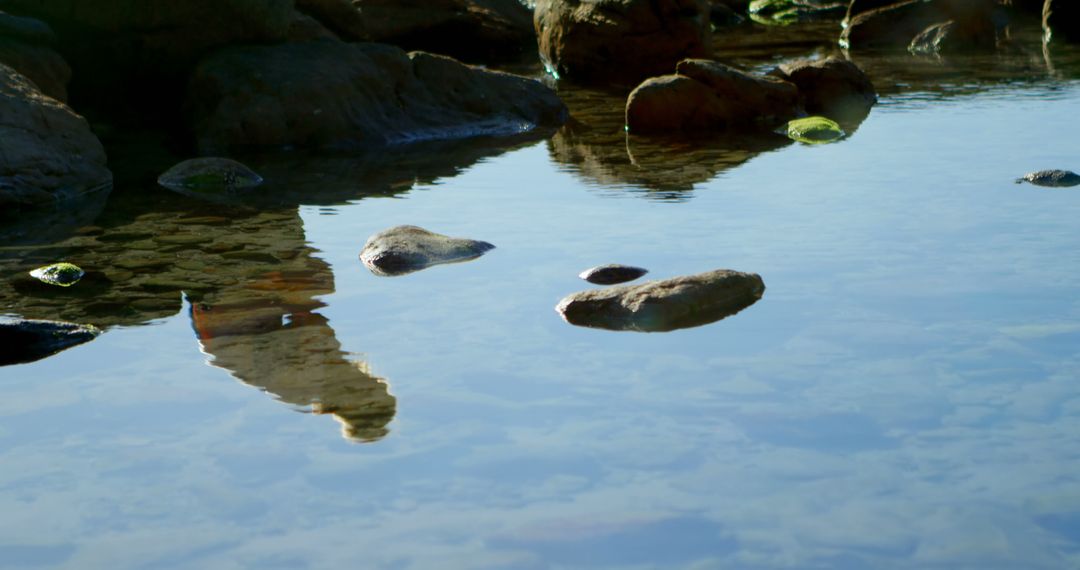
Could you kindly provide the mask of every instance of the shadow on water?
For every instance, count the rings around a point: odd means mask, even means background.
[[[402,195],[416,185],[455,175],[479,161],[539,140],[535,137],[422,145],[352,156],[266,155],[245,159],[269,181],[256,192],[237,193],[224,199],[205,200],[173,193],[152,183],[156,176],[178,159],[159,147],[130,140],[111,149],[119,182],[112,194],[77,208],[28,216],[0,227],[5,245],[0,248],[0,304],[6,314],[95,325],[101,328],[141,325],[178,314],[187,298],[190,318],[199,346],[213,365],[285,402],[319,414],[331,414],[341,423],[344,437],[357,441],[374,441],[384,436],[397,408],[386,382],[376,377],[342,348],[326,318],[316,311],[324,304],[317,298],[335,292],[332,269],[307,242],[298,205],[326,205],[373,197]],[[62,288],[46,285],[29,276],[30,269],[61,260],[76,263],[87,272],[77,286]]]

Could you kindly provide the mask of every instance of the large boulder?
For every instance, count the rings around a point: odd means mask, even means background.
[[[71,69],[59,54],[50,47],[56,38],[51,28],[44,22],[30,18],[14,16],[0,12],[0,63],[7,64],[32,81],[43,93],[60,101],[67,101],[67,84],[71,76]]]
[[[640,285],[628,285],[577,292],[563,299],[555,308],[566,321],[575,325],[596,328],[645,332],[663,332],[708,324],[734,314],[753,304],[762,297],[765,287],[760,275],[727,270],[715,270],[700,274],[644,283]]]
[[[0,212],[51,204],[109,186],[113,177],[106,167],[106,158],[102,145],[91,132],[86,121],[62,103],[45,95],[30,81],[7,65],[0,64]]]
[[[501,59],[528,51],[532,53],[536,46],[531,10],[517,0],[354,0],[354,4],[360,9],[370,40],[397,45],[408,50],[419,50],[448,55],[468,60],[479,59]]]
[[[316,20],[344,39],[356,41],[366,41],[369,37],[365,22],[358,7],[353,4],[352,0],[295,0],[297,9]]]
[[[944,46],[953,50],[992,48],[996,45],[997,21],[997,0],[906,0],[870,10],[851,17],[839,38],[841,45],[852,49],[882,47],[920,47],[928,45]],[[926,41],[947,36],[948,40]],[[924,35],[913,46],[913,42],[920,34]]]
[[[32,320],[0,316],[0,366],[33,362],[53,355],[66,349],[92,340],[101,334],[101,330],[92,326],[44,320]]]
[[[877,96],[873,85],[869,78],[860,68],[850,61],[834,58],[830,58],[823,60],[800,60],[782,64],[769,74],[794,84],[797,88],[800,102],[805,111],[811,114],[824,115],[839,121],[860,120],[868,114],[870,109],[877,102]]]
[[[537,81],[513,75],[471,67],[446,57],[419,52],[407,53],[396,47],[379,44],[350,44],[333,41],[315,41],[306,43],[231,48],[218,53],[199,64],[188,86],[187,105],[199,151],[203,154],[227,154],[232,149],[247,147],[308,147],[323,148],[374,147],[425,140],[464,138],[473,136],[519,134],[540,127],[558,127],[568,118],[566,108],[552,90]]]
[[[550,71],[557,76],[577,81],[594,83],[613,82],[633,84],[653,76],[669,73],[675,63],[685,58],[711,57],[710,9],[707,0],[539,0],[536,6],[534,21],[538,37],[540,53]]]
[[[1080,3],[1075,0],[1045,0],[1043,8],[1043,26],[1047,37],[1055,39],[1059,38],[1072,42],[1080,42]]]
[[[690,59],[679,62],[676,74],[647,80],[637,87],[628,98],[626,106],[626,126],[631,133],[648,133],[678,130],[718,130],[748,127],[771,127],[799,115],[797,88],[791,83],[774,77],[752,75],[711,60]]]

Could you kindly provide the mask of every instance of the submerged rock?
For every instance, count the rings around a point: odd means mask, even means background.
[[[461,238],[455,238],[431,232],[416,226],[405,225],[394,227],[371,236],[365,244],[359,258],[372,273],[383,276],[397,276],[421,270],[434,265],[459,262],[475,259],[496,246],[487,242]]]
[[[1060,170],[1045,170],[1030,173],[1020,178],[1016,179],[1016,183],[1028,182],[1035,185],[1047,187],[1068,187],[1080,185],[1080,175],[1070,171]]]
[[[536,3],[534,22],[541,56],[549,70],[557,77],[585,82],[600,83],[608,82],[635,83],[652,76],[668,73],[679,60],[690,57],[706,57],[711,54],[710,3],[704,0],[540,0]]]
[[[87,342],[101,334],[101,330],[89,325],[43,320],[30,320],[0,316],[0,366],[33,362],[47,357],[73,346]]]
[[[648,273],[648,270],[638,267],[615,264],[610,264],[591,268],[579,274],[579,277],[591,283],[605,285],[619,284],[634,280]]]
[[[835,121],[821,116],[814,116],[789,121],[784,129],[784,134],[796,141],[809,144],[816,144],[830,142],[843,137],[845,133]]]
[[[81,268],[73,264],[65,262],[58,263],[37,268],[29,272],[31,276],[47,284],[65,287],[71,286],[78,282],[85,274]]]
[[[844,121],[860,121],[866,117],[877,100],[875,88],[867,75],[855,64],[846,60],[834,58],[821,60],[799,60],[782,64],[768,74],[794,84],[798,88],[799,101],[807,113],[824,115]]]
[[[594,328],[647,332],[663,332],[708,324],[732,315],[753,304],[762,297],[765,287],[760,275],[729,270],[716,270],[700,274],[644,283],[578,292],[566,297],[555,308],[569,324]]]
[[[186,160],[175,165],[160,176],[157,181],[160,185],[173,190],[222,191],[255,187],[263,183],[263,178],[245,165],[232,159],[215,157],[203,157]]]

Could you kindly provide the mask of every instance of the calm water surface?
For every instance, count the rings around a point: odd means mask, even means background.
[[[123,140],[111,144],[120,182],[107,204],[88,204],[80,213],[12,229],[0,254],[0,313],[95,323],[109,330],[95,341],[32,364],[0,369],[0,568],[334,568],[695,568],[1077,568],[1080,562],[1080,191],[1013,184],[1025,172],[1046,168],[1080,169],[1080,84],[1075,52],[1061,49],[1048,62],[1038,50],[1008,58],[919,62],[907,56],[863,56],[884,98],[846,141],[811,148],[777,139],[663,142],[625,137],[612,94],[562,90],[580,124],[545,139],[444,145],[377,156],[252,159],[271,181],[265,195],[210,203],[172,194],[145,181],[173,158],[125,158]],[[645,266],[656,279],[726,267],[762,274],[768,290],[757,305],[713,325],[661,334],[620,333],[571,327],[552,310],[562,296],[588,287],[576,273],[609,261]],[[356,257],[369,234],[405,222],[498,245],[483,258],[392,279],[372,276]],[[46,290],[23,276],[29,268],[63,258],[83,265],[89,276],[72,290]],[[764,67],[774,59],[746,50],[742,65]],[[822,53],[796,42],[790,55]]]

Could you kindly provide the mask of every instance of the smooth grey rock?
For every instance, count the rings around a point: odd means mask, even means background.
[[[33,362],[47,357],[73,346],[87,342],[101,334],[101,330],[89,325],[43,320],[30,320],[0,316],[0,366]]]
[[[649,272],[643,268],[618,264],[610,264],[591,268],[579,274],[579,277],[591,283],[605,285],[619,284],[634,280]]]
[[[1035,185],[1047,187],[1068,187],[1080,185],[1080,175],[1070,171],[1060,170],[1044,170],[1030,173],[1016,180],[1016,183],[1028,182]]]
[[[434,265],[466,261],[476,258],[495,247],[487,242],[461,238],[455,238],[431,232],[416,226],[404,225],[394,227],[371,236],[367,241],[360,255],[360,259],[368,269],[377,275],[386,276],[402,275],[424,269]]]
[[[575,325],[602,329],[647,332],[663,332],[708,324],[734,314],[751,305],[762,297],[765,287],[760,275],[720,269],[700,274],[638,284],[578,292],[563,299],[555,308],[566,321]]]

